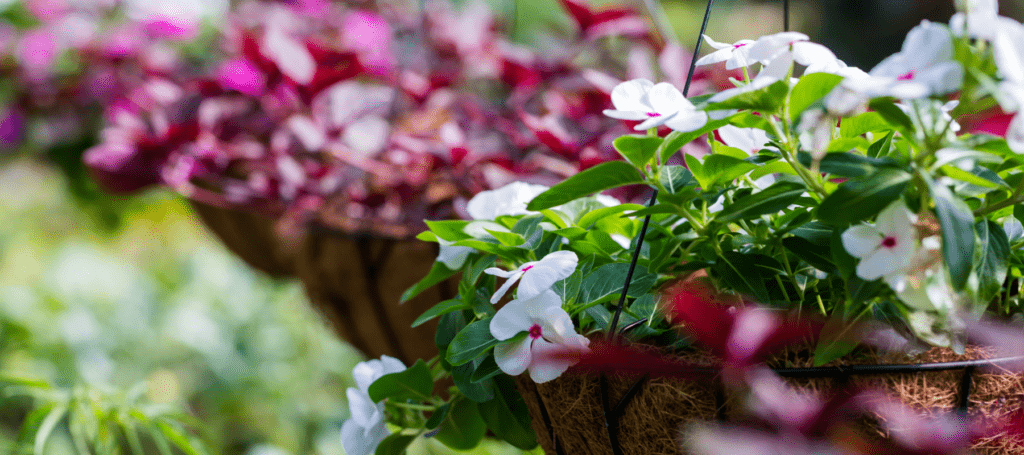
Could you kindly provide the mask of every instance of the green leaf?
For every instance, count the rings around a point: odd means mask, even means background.
[[[492,319],[488,318],[471,323],[458,333],[454,338],[448,348],[446,357],[449,363],[453,365],[461,365],[469,362],[499,342],[491,334],[489,326]]]
[[[823,245],[816,244],[804,238],[795,236],[793,237],[787,237],[782,240],[783,246],[798,257],[817,269],[830,273],[836,268],[832,260],[831,245],[827,242]]]
[[[813,355],[813,365],[816,367],[824,365],[834,360],[841,358],[854,350],[859,344],[858,333],[852,329],[852,325],[853,321],[848,322],[840,317],[832,317],[824,325]]]
[[[887,156],[890,152],[892,146],[892,142],[896,131],[890,131],[886,136],[872,144],[867,151],[867,157],[876,158],[880,156]]]
[[[493,355],[488,355],[482,358],[479,365],[477,365],[470,378],[471,382],[480,382],[499,375],[504,374],[497,365]]]
[[[414,285],[405,291],[401,296],[400,303],[406,302],[415,297],[424,291],[453,276],[459,271],[450,270],[442,262],[435,262],[426,276]]]
[[[893,126],[887,122],[883,116],[876,112],[867,112],[856,116],[847,118],[843,118],[840,124],[840,135],[845,138],[856,137],[868,132],[885,131],[893,130]]]
[[[430,400],[433,387],[433,377],[429,368],[421,358],[412,366],[403,371],[384,375],[372,383],[368,389],[368,393],[372,401],[379,402],[385,399],[426,401]]]
[[[877,173],[864,180],[853,180],[845,182],[823,200],[817,211],[820,220],[831,225],[842,225],[854,223],[868,218],[878,213],[891,203],[900,197],[910,181],[910,174],[899,170],[880,169]]]
[[[432,429],[437,428],[441,424],[447,413],[450,408],[450,403],[444,403],[435,410],[427,420],[425,424],[424,428],[428,429]]]
[[[707,106],[706,110],[711,111],[715,110],[748,109],[755,111],[767,113],[772,113],[776,112],[783,106],[786,97],[789,91],[789,87],[786,81],[778,81],[768,86],[760,89],[739,94],[721,102],[713,103]]]
[[[56,426],[65,415],[68,409],[66,405],[52,407],[42,420],[34,437],[33,450],[34,455],[43,455],[46,443]]]
[[[789,206],[806,191],[804,184],[782,181],[776,183],[761,191],[740,198],[723,208],[715,217],[716,221],[726,223],[738,220],[750,219],[777,212]]]
[[[940,224],[942,233],[943,255],[951,277],[954,288],[961,291],[964,287],[971,272],[973,260],[975,242],[974,233],[974,217],[970,208],[946,187],[933,181],[930,177],[924,174],[934,201],[936,214]]]
[[[980,253],[975,262],[975,268],[979,282],[979,295],[983,301],[988,301],[997,296],[1001,292],[1008,270],[1008,260],[1011,254],[1009,240],[1004,230],[997,224],[989,220],[983,219],[975,225],[980,241]]]
[[[475,402],[485,402],[494,398],[494,387],[492,378],[481,379],[475,382],[471,379],[476,370],[475,362],[470,362],[462,365],[453,366],[451,371],[453,381],[461,394]]]
[[[994,190],[1006,187],[1006,182],[994,181],[972,172],[966,171],[952,165],[946,165],[941,168],[944,174],[949,177],[977,186]],[[973,171],[981,173],[981,169],[988,170],[982,167],[975,167]]]
[[[872,158],[849,152],[835,152],[826,154],[819,163],[820,171],[837,177],[858,178],[870,175],[882,168],[896,168],[897,164],[893,160],[886,158]],[[798,161],[806,167],[810,167],[813,159],[808,152],[798,152]]]
[[[644,205],[634,204],[621,204],[615,206],[607,207],[603,207],[589,212],[580,217],[579,221],[577,223],[578,226],[585,229],[591,229],[595,223],[609,216],[617,215],[626,211],[643,209]]]
[[[585,237],[588,231],[583,228],[575,226],[565,228],[552,231],[556,234],[571,240],[575,240],[580,239]]]
[[[472,238],[473,237],[463,231],[469,221],[462,220],[453,220],[433,221],[427,220],[426,223],[430,231],[434,233],[439,238],[449,241],[454,241]]]
[[[718,120],[711,120],[700,129],[690,132],[685,133],[674,131],[667,136],[659,149],[658,154],[662,163],[667,163],[670,157],[687,144],[710,132],[730,123],[730,118]]]
[[[626,135],[618,138],[613,142],[613,146],[623,157],[637,168],[644,168],[654,157],[659,148],[663,144],[663,139],[657,136],[635,135]]]
[[[888,99],[874,99],[869,103],[869,107],[881,116],[887,122],[905,132],[910,132],[914,130],[913,124],[911,118],[905,113],[892,101]]]
[[[679,165],[668,165],[661,168],[659,176],[661,183],[670,194],[678,194],[685,188],[692,186],[696,183],[691,172],[683,166]]]
[[[632,184],[644,183],[643,177],[638,170],[626,162],[616,161],[609,161],[589,168],[557,184],[553,187],[537,196],[526,206],[528,210],[537,211],[550,208],[591,194],[609,189]]]
[[[162,434],[176,447],[187,455],[200,455],[184,432],[174,424],[162,421],[155,421],[156,424]]]
[[[480,414],[476,403],[463,397],[458,397],[451,404],[449,411],[442,421],[439,432],[433,437],[437,440],[452,449],[465,451],[473,449],[479,445],[485,435],[487,427]]]
[[[510,232],[493,231],[484,229],[503,245],[513,247],[523,245],[526,241],[524,237],[516,233]]]
[[[714,187],[716,183],[730,181],[758,167],[757,165],[741,159],[726,155],[708,155],[701,164],[693,155],[686,155],[686,162],[693,176],[697,179],[700,186],[705,190]]]
[[[467,325],[462,311],[457,311],[442,315],[439,321],[437,330],[435,334],[435,343],[440,352],[445,352],[457,333]]]
[[[462,300],[456,299],[450,299],[441,302],[435,305],[422,314],[412,323],[411,327],[417,327],[432,319],[454,311],[471,308],[470,306],[465,304]]]
[[[826,73],[814,73],[803,75],[792,89],[790,96],[790,116],[792,121],[796,121],[805,110],[828,94],[836,86],[843,80],[842,76]]]
[[[404,455],[409,445],[415,440],[416,436],[399,433],[395,433],[388,436],[380,442],[374,453],[376,455]]]
[[[760,303],[769,303],[771,299],[765,282],[777,275],[781,265],[774,259],[768,256],[760,254],[746,254],[728,251],[721,256],[713,268],[727,286],[739,292],[751,295]]]
[[[599,301],[613,295],[618,296],[621,292],[629,267],[629,263],[611,263],[599,266],[583,279],[580,293],[579,302],[588,304]],[[645,267],[638,265],[635,269],[630,284],[628,296],[638,296],[647,293],[657,280],[657,275],[649,273]]]
[[[540,243],[542,239],[544,231],[540,225],[544,219],[544,215],[531,215],[519,219],[511,229],[512,233],[521,236],[524,240],[518,247],[529,250],[535,249]]]
[[[493,400],[478,404],[478,409],[488,428],[500,439],[521,450],[531,450],[538,446],[536,436],[532,429],[530,415],[525,402],[517,390],[515,383],[511,377],[503,375],[495,379],[495,383],[497,392]]]

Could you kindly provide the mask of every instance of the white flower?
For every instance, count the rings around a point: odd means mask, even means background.
[[[732,44],[722,43],[715,41],[706,35],[703,35],[704,40],[711,46],[717,50],[699,59],[695,64],[699,66],[717,63],[725,61],[727,70],[731,70],[749,66],[758,61],[748,58],[750,47],[754,42],[753,40],[741,40]]]
[[[883,81],[870,96],[891,96],[903,99],[909,99],[948,93],[958,90],[962,86],[964,73],[963,67],[953,59],[954,53],[951,33],[946,27],[926,20],[909,32],[903,44],[901,51],[886,58],[871,71],[870,75]]]
[[[742,128],[731,125],[726,125],[721,127],[717,131],[719,136],[724,144],[742,150],[748,154],[752,155],[765,148],[773,148],[767,146],[770,139],[764,130],[757,128]]]
[[[992,40],[994,58],[1000,72],[1006,80],[1018,84],[1024,84],[1024,25],[1011,19],[1001,18],[1007,21],[1000,21],[994,28],[997,32]]]
[[[725,90],[714,95],[707,101],[714,103],[724,101],[738,95],[762,89],[786,77],[792,65],[792,55],[785,54],[773,60],[770,64],[766,66],[753,78],[749,84],[734,88]]]
[[[497,303],[516,281],[520,281],[517,293],[517,298],[523,300],[532,298],[549,289],[554,283],[567,277],[574,272],[578,263],[578,257],[573,251],[557,251],[547,255],[539,261],[528,262],[513,271],[505,271],[495,267],[484,270],[487,274],[508,278],[491,298],[490,303]]]
[[[521,182],[514,182],[500,188],[481,192],[474,196],[468,203],[466,209],[470,216],[475,220],[493,220],[502,215],[521,215],[530,213],[526,208],[527,204],[535,197],[550,188],[546,186]]]
[[[896,201],[879,214],[875,225],[862,224],[850,227],[841,236],[843,246],[851,255],[861,259],[856,269],[857,275],[868,282],[885,276],[891,287],[911,262],[915,251],[915,234],[914,225],[917,217],[900,201]]]
[[[346,389],[346,395],[349,402],[350,418],[342,424],[341,437],[343,447],[348,455],[368,455],[373,453],[380,442],[390,434],[385,425],[383,403],[374,403],[367,392],[371,384],[384,375],[404,371],[407,367],[399,360],[385,355],[379,360],[371,360],[359,363],[353,370],[353,376],[358,387]]]
[[[687,128],[692,124],[697,123],[702,116],[705,121],[688,131],[696,130],[706,122],[706,117],[703,112],[695,111],[694,106],[682,94],[676,87],[668,83],[655,84],[645,79],[635,79],[621,83],[614,88],[611,95],[615,110],[605,110],[604,114],[610,117],[623,120],[639,121],[642,122],[633,129],[641,131],[665,124],[671,120],[675,120],[675,124],[681,128]]]
[[[469,255],[475,251],[472,247],[454,246],[454,242],[438,238],[437,240],[440,245],[439,253],[436,261],[442,263],[450,270],[459,270],[464,264]]]
[[[554,291],[547,290],[531,299],[517,299],[508,303],[497,312],[490,323],[490,332],[497,340],[508,340],[525,331],[528,335],[520,340],[495,346],[494,357],[499,368],[508,375],[519,375],[528,369],[532,380],[538,383],[546,382],[556,378],[572,365],[568,362],[550,358],[543,358],[544,354],[562,348],[586,349],[590,340],[574,331],[572,320],[569,314],[561,308],[561,299]]]
[[[998,0],[971,0],[961,7],[966,11],[954,14],[950,20],[950,30],[959,37],[966,32],[968,36],[989,41],[993,41],[1000,32],[1002,27],[1010,23],[1017,23],[1012,19],[998,16]]]
[[[1019,154],[1024,154],[1024,112],[1017,114],[1011,122],[1006,133],[1006,138],[1007,144],[1012,151]]]
[[[835,55],[827,47],[810,41],[807,35],[797,32],[783,32],[761,37],[750,47],[749,57],[767,65],[780,56],[787,53],[791,55],[793,61],[806,66],[825,65],[832,64],[837,60]]]

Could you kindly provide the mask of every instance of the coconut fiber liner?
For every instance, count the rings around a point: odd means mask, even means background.
[[[734,404],[713,381],[698,382],[676,379],[652,378],[644,383],[619,420],[619,439],[622,452],[627,455],[656,454],[682,454],[680,447],[681,430],[687,423],[730,418]],[[613,454],[605,424],[598,376],[574,373],[570,371],[555,380],[537,385],[526,375],[516,376],[516,383],[528,406],[538,441],[547,454]],[[854,375],[848,378],[853,385],[881,390],[925,415],[955,411],[965,370],[951,370],[893,374]],[[1024,401],[1024,376],[990,368],[972,373],[968,414],[994,421],[1018,408]],[[866,350],[833,365],[878,364],[919,364],[992,358],[993,353],[969,347],[963,356],[948,349],[936,348],[915,356],[882,355]],[[971,450],[980,454],[1024,454],[1024,445],[1014,439],[997,437],[977,441]],[[808,393],[822,393],[835,388],[839,380],[828,378],[790,378],[785,381],[794,389]],[[639,378],[608,376],[610,403],[616,403]],[[789,368],[812,366],[805,352],[781,356],[773,365]],[[706,354],[694,353],[681,356],[679,360],[708,367],[713,363]],[[878,425],[869,417],[861,422],[866,436],[885,437]]]

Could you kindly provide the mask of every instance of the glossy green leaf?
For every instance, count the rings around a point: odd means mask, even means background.
[[[742,293],[752,295],[759,303],[768,303],[772,300],[765,284],[766,280],[773,280],[781,266],[776,260],[768,256],[760,254],[748,254],[726,251],[719,259],[713,269],[719,275],[726,286]]]
[[[719,102],[710,104],[706,110],[711,111],[715,110],[748,109],[755,111],[769,113],[777,112],[782,106],[789,91],[789,85],[784,81],[778,81],[766,87],[757,90],[741,93],[726,100]]]
[[[819,162],[819,171],[836,177],[859,178],[872,174],[882,168],[896,168],[897,164],[891,159],[872,158],[850,152],[836,152],[826,154]],[[813,160],[810,154],[806,152],[799,152],[798,161],[806,167],[810,167]]]
[[[762,215],[775,213],[789,206],[806,191],[804,185],[799,183],[782,181],[774,184],[763,190],[740,198],[723,208],[715,217],[716,221],[726,223],[738,220],[752,219]]]
[[[629,263],[609,263],[596,268],[588,275],[583,280],[578,301],[582,303],[590,303],[602,300],[610,296],[618,296],[621,292],[629,267]],[[635,269],[630,284],[628,296],[638,296],[647,293],[657,280],[657,275],[649,273],[645,267],[638,265]]]
[[[883,157],[888,156],[892,147],[892,142],[896,131],[890,131],[885,136],[874,143],[867,149],[867,156],[871,158]]]
[[[384,375],[379,378],[370,385],[368,393],[372,401],[379,402],[385,399],[429,401],[433,387],[433,379],[430,369],[421,358],[412,366],[403,371]]]
[[[524,400],[517,390],[514,380],[505,374],[495,378],[495,386],[496,392],[493,400],[478,404],[478,409],[488,428],[500,439],[521,450],[531,450],[538,446],[536,436],[532,429],[530,415]]]
[[[627,135],[617,138],[613,143],[614,147],[623,157],[637,168],[644,168],[654,157],[659,148],[663,144],[663,139],[657,136],[635,135]]]
[[[696,183],[691,172],[683,166],[679,165],[667,165],[662,168],[659,176],[662,186],[671,194],[678,194],[685,188],[695,185]]]
[[[440,238],[449,241],[454,241],[471,238],[471,236],[464,231],[465,226],[470,222],[463,220],[452,220],[432,221],[428,220],[426,223],[430,231]]]
[[[448,269],[442,262],[435,262],[426,276],[414,285],[405,291],[401,296],[400,303],[403,303],[413,298],[426,290],[451,277],[458,273],[458,271]]]
[[[805,238],[793,236],[784,238],[782,241],[783,246],[798,257],[817,269],[827,272],[831,272],[836,268],[832,261],[831,245],[827,242],[823,245],[813,243]]]
[[[840,133],[841,137],[852,137],[859,136],[867,132],[886,131],[892,130],[893,126],[880,114],[876,112],[867,112],[856,116],[847,118],[843,118],[840,124]]]
[[[952,284],[956,290],[963,290],[972,269],[975,241],[974,226],[974,216],[969,207],[946,187],[926,177],[935,206],[936,215],[941,226],[943,255],[951,277]]]
[[[643,177],[637,169],[626,162],[612,161],[599,164],[583,171],[557,184],[553,187],[537,196],[528,204],[527,209],[537,211],[557,206],[581,197],[609,189],[632,184],[644,183]]]
[[[447,413],[450,408],[450,403],[444,403],[435,410],[427,420],[423,428],[429,429],[433,429],[438,428],[447,414]]]
[[[457,299],[450,299],[441,302],[435,305],[422,314],[412,323],[411,327],[417,327],[428,321],[453,311],[470,308],[470,306],[466,304],[461,300]]]
[[[1002,291],[1008,270],[1008,260],[1011,254],[1009,240],[1003,228],[991,221],[983,219],[974,225],[980,241],[980,253],[975,261],[975,268],[979,283],[979,295],[982,301],[988,301],[997,296]]]
[[[452,449],[465,451],[473,449],[479,445],[486,433],[487,427],[480,414],[476,403],[463,397],[454,399],[447,414],[442,421],[439,432],[433,437],[437,440]]]
[[[473,376],[477,367],[476,362],[469,362],[464,364],[451,367],[452,378],[458,390],[467,398],[475,402],[485,402],[494,398],[494,388],[492,378],[482,378],[478,381],[473,381]],[[523,336],[525,337],[525,331]]]
[[[813,73],[802,76],[790,92],[790,119],[795,122],[805,110],[828,94],[836,86],[843,80],[842,76],[826,73]]]
[[[687,144],[714,130],[726,125],[730,123],[730,118],[718,120],[711,120],[700,129],[686,133],[674,131],[668,135],[666,137],[658,152],[660,159],[663,164],[668,162],[669,158]]]
[[[446,357],[449,363],[456,366],[464,364],[472,360],[499,342],[491,334],[489,326],[491,319],[490,318],[473,322],[459,332],[454,338],[448,348]]]
[[[900,197],[910,181],[910,174],[896,170],[882,169],[866,179],[862,180],[853,180],[845,182],[823,200],[817,211],[820,221],[833,225],[842,225],[854,223],[868,218],[878,213],[887,206]]]
[[[886,99],[876,99],[869,102],[869,107],[881,116],[885,121],[899,129],[906,131],[914,131],[913,123],[910,117],[899,108],[893,101]]]

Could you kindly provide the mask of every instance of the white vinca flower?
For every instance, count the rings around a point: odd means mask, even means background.
[[[385,412],[383,403],[374,403],[368,394],[368,390],[371,384],[384,375],[404,371],[407,367],[399,360],[385,355],[379,360],[370,360],[357,364],[353,370],[353,374],[357,387],[351,387],[346,390],[350,411],[350,418],[343,423],[341,430],[341,438],[343,447],[348,455],[369,455],[374,453],[377,447],[390,433],[385,424]]]
[[[848,253],[860,260],[856,268],[856,276],[869,281],[884,277],[889,285],[895,289],[899,286],[899,281],[913,258],[916,249],[914,224],[917,218],[902,201],[896,201],[880,212],[874,225],[864,224],[852,226],[841,235],[842,244]]]
[[[751,40],[741,40],[732,44],[722,43],[715,41],[706,35],[703,35],[704,40],[712,47],[717,50],[699,59],[696,63],[697,66],[713,64],[725,61],[727,70],[732,70],[747,67],[758,62],[748,57],[750,46],[755,41]]]
[[[701,111],[696,110],[690,101],[686,99],[676,87],[668,83],[655,84],[645,79],[635,79],[621,83],[614,88],[611,95],[615,109],[603,111],[606,116],[622,120],[641,121],[633,129],[640,131],[664,125],[683,131],[694,131],[706,123],[706,115]]]
[[[859,81],[871,97],[890,96],[903,99],[911,99],[954,92],[960,89],[963,83],[964,70],[960,63],[954,60],[953,38],[948,28],[939,24],[932,23],[926,20],[909,32],[903,44],[901,51],[888,57],[881,62],[870,72],[872,78]]]
[[[517,292],[517,298],[523,300],[532,298],[551,288],[554,283],[566,278],[574,272],[578,263],[578,256],[572,251],[557,251],[549,254],[540,260],[525,263],[513,271],[507,271],[494,267],[485,269],[484,273],[501,277],[507,279],[491,298],[490,303],[497,303],[518,280],[520,282]]]
[[[528,336],[520,340],[495,345],[494,358],[499,368],[507,374],[515,376],[529,370],[531,379],[537,383],[547,382],[558,377],[571,366],[570,362],[557,360],[548,354],[559,349],[586,349],[590,342],[587,338],[575,332],[570,315],[561,308],[561,298],[552,290],[547,290],[529,299],[516,299],[503,306],[490,321],[490,331],[496,340],[509,340],[526,331]]]
[[[790,70],[793,62],[791,54],[783,54],[766,66],[753,78],[749,84],[730,89],[724,90],[712,96],[708,101],[711,103],[715,103],[727,100],[738,95],[762,89],[786,77]]]
[[[549,189],[547,186],[516,181],[495,190],[482,191],[469,200],[466,209],[469,215],[475,220],[493,220],[500,216],[507,215],[511,216],[527,214],[531,213],[526,209],[527,204],[538,195]]]
[[[780,56],[787,54],[796,62],[802,65],[810,67],[825,67],[836,64],[837,59],[833,52],[823,45],[811,42],[807,35],[797,32],[782,32],[776,34],[763,36],[750,46],[749,57],[762,63],[768,65]]]

